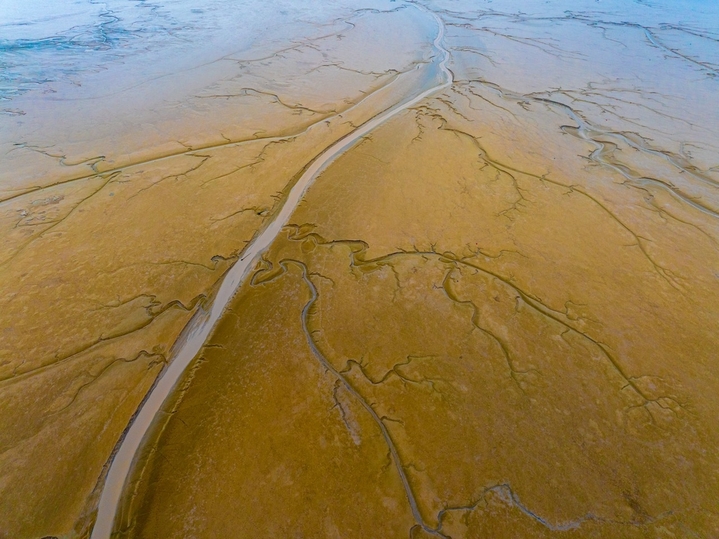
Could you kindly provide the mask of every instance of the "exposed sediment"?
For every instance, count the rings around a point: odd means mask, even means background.
[[[438,54],[437,67],[440,84],[429,88],[416,95],[405,96],[399,103],[390,106],[379,114],[369,119],[318,155],[306,168],[288,191],[281,207],[268,225],[257,234],[242,252],[239,259],[228,271],[207,308],[200,311],[184,330],[174,347],[170,366],[149,393],[125,434],[122,441],[113,457],[103,488],[91,537],[99,539],[111,536],[115,517],[132,464],[144,439],[147,435],[162,406],[202,347],[233,296],[256,264],[260,256],[272,243],[295,210],[315,178],[337,158],[378,127],[403,111],[420,102],[428,96],[451,85],[451,74],[446,66],[449,59],[448,52],[443,48],[444,27],[440,19],[434,16],[439,28],[433,44]],[[402,476],[404,485],[408,488],[406,478]],[[357,105],[347,112],[356,112]],[[413,512],[418,515],[416,508],[413,504]],[[160,425],[165,421],[159,418]]]
[[[151,145],[111,156],[106,147],[79,141],[54,150],[37,140],[19,140],[11,158],[25,168],[28,155],[38,155],[38,169],[3,186],[2,351],[0,362],[0,533],[13,537],[88,536],[111,454],[136,409],[179,350],[181,330],[213,306],[222,277],[262,233],[284,223],[289,193],[316,158],[367,121],[420,94],[425,96],[375,125],[319,172],[274,242],[270,242],[157,416],[125,487],[114,528],[120,537],[254,536],[383,537],[633,537],[712,536],[719,532],[717,458],[719,294],[719,140],[716,95],[719,38],[707,26],[712,6],[678,16],[667,5],[609,3],[517,9],[500,0],[484,5],[436,0],[419,9],[403,2],[352,10],[314,26],[318,32],[249,60],[227,56],[238,72],[192,91],[163,128],[182,137],[155,136]],[[452,84],[431,95],[425,92],[444,82],[433,14],[441,19]]]

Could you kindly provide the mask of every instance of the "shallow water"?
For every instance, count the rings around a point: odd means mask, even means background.
[[[0,170],[0,332],[0,537],[105,537],[243,536],[643,537],[708,536],[719,534],[717,456],[719,313],[719,9],[711,2],[522,2],[362,2],[216,2],[199,7],[188,2],[4,3],[0,6],[0,139],[3,155]],[[118,449],[125,471],[107,473]]]

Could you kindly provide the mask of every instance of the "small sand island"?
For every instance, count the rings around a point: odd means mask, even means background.
[[[551,0],[380,0],[311,2],[239,0],[125,2],[11,0],[0,8],[0,521],[0,539],[421,538],[469,539],[719,538],[719,6],[699,0]]]

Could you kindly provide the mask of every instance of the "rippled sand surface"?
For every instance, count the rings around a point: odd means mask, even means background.
[[[707,1],[512,2],[501,0],[323,2],[321,7],[293,2],[207,2],[201,7],[181,1],[16,7],[0,18],[0,231],[0,538],[89,537],[98,519],[121,538],[252,537],[719,537],[719,96],[719,9]],[[195,326],[218,300],[221,279],[263,230],[272,229],[294,186],[325,151],[383,113],[388,119],[346,149],[317,176],[165,400],[135,457],[114,517],[96,508],[116,480],[104,481],[128,426]],[[436,87],[421,101],[401,106]]]

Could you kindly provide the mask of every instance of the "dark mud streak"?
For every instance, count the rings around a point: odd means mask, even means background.
[[[185,145],[185,150],[163,154],[158,156],[131,162],[123,165],[105,170],[98,170],[97,165],[102,161],[94,159],[86,161],[92,163],[93,172],[79,176],[51,183],[47,185],[28,188],[19,193],[0,200],[0,205],[25,196],[34,193],[53,187],[67,184],[99,176],[118,174],[130,168],[161,161],[184,155],[191,155],[200,151],[213,150],[256,142],[279,140],[290,140],[303,134],[313,127],[333,118],[340,118],[342,114],[355,107],[376,93],[386,88],[402,75],[410,72],[415,68],[414,64],[410,69],[395,74],[383,85],[374,90],[363,95],[361,99],[333,115],[326,116],[308,125],[299,131],[287,134],[279,134],[234,140],[228,140],[225,136],[223,142],[213,143],[189,148]],[[16,143],[17,148],[23,147],[35,151],[40,151],[23,143]],[[54,156],[43,151],[39,152],[63,161],[66,156]]]
[[[443,394],[436,388],[435,383],[445,381],[439,378],[431,378],[422,377],[418,380],[410,378],[402,373],[400,369],[409,365],[416,361],[435,358],[435,356],[416,356],[408,355],[406,360],[395,364],[380,378],[373,378],[366,370],[363,360],[348,359],[343,370],[339,371],[342,374],[350,373],[355,366],[366,380],[373,386],[379,386],[385,383],[393,376],[400,380],[401,384],[414,384],[419,385],[427,383],[433,392],[441,396]],[[380,419],[403,423],[402,421],[395,419],[391,419],[384,416]]]
[[[338,68],[374,76],[376,81],[380,75],[390,75],[386,83],[369,92],[362,92],[362,96],[357,102],[345,101],[348,105],[344,110],[317,111],[298,104],[288,104],[277,94],[252,88],[241,88],[240,94],[193,96],[198,99],[207,98],[227,98],[254,93],[271,97],[276,103],[293,110],[302,110],[325,115],[299,132],[254,137],[247,139],[232,140],[219,133],[224,141],[191,147],[179,141],[177,143],[186,148],[182,151],[172,152],[149,158],[131,162],[105,170],[98,170],[97,166],[107,157],[102,155],[69,163],[66,155],[54,154],[43,148],[31,145],[25,142],[15,143],[15,149],[25,148],[58,160],[61,165],[69,167],[88,163],[94,172],[42,186],[11,190],[21,192],[0,200],[0,204],[52,187],[66,184],[101,175],[121,172],[126,169],[204,150],[211,150],[264,140],[283,139],[291,139],[303,134],[312,127],[333,118],[341,117],[343,113],[358,105],[368,97],[389,86],[398,78],[412,71],[420,64],[426,62],[414,62],[403,71],[390,70],[386,73],[378,74],[373,72],[367,73],[351,69],[335,64],[327,64]],[[314,42],[341,35],[343,29],[337,31],[307,39],[290,47],[284,48],[265,57],[254,59],[244,59],[234,58],[229,54],[221,58],[184,70],[189,71],[222,61],[231,61],[241,65],[260,62],[279,57],[283,59],[282,52],[297,51],[305,47],[318,50]],[[363,9],[355,10],[353,15],[347,19],[337,18],[332,25],[342,22],[352,28],[356,26],[350,19],[361,17],[367,12],[379,14],[397,12],[408,7],[404,5],[387,10],[373,9]],[[88,99],[100,99],[115,95],[176,73],[159,76],[125,88],[119,91]]]
[[[55,416],[68,408],[72,405],[83,390],[98,380],[101,376],[115,365],[119,363],[132,363],[144,358],[150,361],[148,368],[153,366],[158,363],[165,364],[167,360],[163,354],[151,353],[145,350],[141,350],[134,358],[115,358],[102,368],[98,374],[94,375],[88,371],[84,373],[91,377],[91,380],[81,385],[70,400],[66,405],[48,414],[47,417]]]
[[[195,153],[191,153],[187,156],[201,159],[200,163],[191,167],[184,171],[176,174],[172,174],[162,177],[156,181],[152,182],[151,184],[138,190],[127,198],[128,201],[138,196],[142,193],[153,188],[167,180],[173,179],[177,180],[182,177],[187,178],[189,174],[196,171],[202,167],[211,157],[207,156],[199,155]]]
[[[335,369],[318,348],[308,327],[308,317],[319,296],[316,286],[309,278],[307,266],[301,261],[290,259],[286,259],[278,263],[287,272],[289,263],[301,268],[303,280],[311,292],[311,298],[304,307],[301,314],[302,326],[307,343],[316,358],[328,372],[330,372],[361,405],[370,415],[380,430],[392,456],[395,467],[400,478],[415,521],[428,533],[442,537],[443,535],[429,527],[424,521],[419,510],[414,493],[411,487],[395,444],[383,421],[371,406],[340,372]]]
[[[479,158],[498,171],[508,174],[514,181],[517,188],[516,179],[513,173],[519,174],[536,179],[543,183],[547,183],[567,189],[567,194],[576,193],[586,198],[596,205],[622,228],[634,238],[637,246],[658,275],[674,288],[684,293],[678,281],[678,277],[672,271],[656,262],[649,252],[645,244],[652,241],[636,233],[605,204],[582,188],[576,185],[568,185],[550,178],[548,174],[540,175],[524,171],[492,159],[475,136],[464,131],[448,127],[446,120],[440,116],[445,125],[439,128],[454,133],[459,137],[467,137],[479,149]],[[519,199],[524,199],[522,193],[518,189]]]
[[[667,180],[632,174],[629,168],[623,165],[604,158],[606,143],[599,140],[599,136],[619,139],[638,151],[664,159],[680,172],[684,173],[713,188],[719,188],[719,184],[711,178],[703,174],[688,163],[681,164],[682,159],[665,150],[657,150],[633,140],[624,133],[603,129],[593,125],[586,118],[567,104],[549,98],[530,95],[518,94],[491,82],[480,79],[465,81],[468,83],[476,83],[495,92],[503,99],[519,103],[526,102],[535,102],[547,105],[564,111],[573,120],[577,123],[576,129],[578,138],[586,141],[595,146],[596,150],[590,154],[589,159],[623,176],[631,187],[642,189],[644,183],[649,183],[664,190],[681,202],[715,218],[719,218],[719,211],[702,203]],[[591,104],[600,106],[596,102]]]
[[[379,379],[368,377],[361,362],[350,359],[342,371],[336,370],[319,349],[308,322],[319,297],[319,292],[310,277],[317,274],[310,271],[307,265],[299,260],[287,258],[279,262],[277,268],[269,261],[253,275],[252,285],[257,285],[271,281],[289,271],[289,264],[301,269],[303,280],[310,290],[311,298],[305,305],[301,314],[303,333],[313,354],[322,365],[368,412],[381,431],[403,485],[417,525],[410,530],[410,538],[420,530],[432,535],[449,539],[442,531],[443,523],[446,514],[453,511],[470,511],[478,507],[489,492],[497,493],[503,501],[518,508],[522,513],[551,531],[567,531],[581,527],[586,522],[596,522],[604,524],[644,525],[649,522],[618,521],[600,518],[589,513],[575,520],[559,523],[551,523],[524,505],[509,484],[504,483],[484,488],[476,502],[463,506],[447,506],[437,514],[438,527],[432,528],[426,524],[420,513],[415,496],[405,470],[412,466],[401,461],[397,448],[383,421],[403,422],[399,420],[379,416],[368,401],[344,377],[356,365],[364,377],[373,385],[380,385],[394,375],[403,382],[414,383],[429,382],[435,392],[433,380],[413,380],[402,375],[398,369],[420,358],[409,356],[407,360],[396,364]],[[392,259],[408,256],[420,256],[426,259],[434,258],[450,266],[443,280],[442,287],[453,302],[473,308],[472,324],[480,330],[485,331],[475,324],[476,306],[472,301],[458,299],[446,285],[453,271],[464,266],[488,275],[511,287],[529,307],[597,346],[627,383],[623,389],[629,388],[643,400],[643,404],[631,407],[644,407],[654,424],[653,414],[648,406],[651,402],[660,405],[662,400],[666,399],[682,407],[673,397],[652,398],[645,396],[635,381],[642,377],[629,377],[604,345],[559,318],[559,313],[549,308],[499,275],[456,257],[451,253],[439,253],[432,251],[398,252],[371,259],[364,259],[363,254],[367,248],[366,243],[356,240],[325,240],[315,233],[300,233],[297,226],[287,226],[289,241],[303,241],[311,239],[320,246],[343,245],[351,247],[350,266],[360,268],[364,266],[392,266]],[[524,374],[514,368],[506,355],[511,377],[519,384],[514,374]],[[496,342],[504,350],[501,341]]]
[[[553,524],[524,505],[509,483],[503,483],[484,488],[479,494],[476,499],[463,506],[455,506],[447,507],[439,512],[438,519],[440,523],[439,530],[442,529],[444,519],[448,513],[460,511],[465,512],[472,512],[486,502],[486,496],[492,492],[508,505],[516,507],[525,515],[550,530],[559,532],[579,529],[584,523],[593,522],[601,524],[612,524],[624,526],[645,526],[671,515],[671,511],[653,518],[648,516],[640,521],[631,520],[625,521],[601,518],[589,513],[578,519],[558,524]]]
[[[456,19],[476,22],[484,18],[503,18],[518,23],[522,23],[538,21],[559,22],[569,22],[574,21],[602,30],[606,39],[605,27],[613,27],[632,28],[643,32],[648,42],[662,51],[668,56],[672,56],[688,62],[715,75],[719,75],[719,71],[715,65],[697,60],[677,50],[664,45],[655,33],[664,29],[670,29],[685,32],[692,35],[716,41],[719,39],[703,34],[680,25],[668,24],[663,24],[656,28],[629,21],[608,21],[568,11],[565,16],[532,16],[519,13],[505,13],[492,10],[479,10],[470,17],[467,13],[453,11],[445,9],[438,11]],[[525,44],[525,41],[538,41],[530,38],[523,39],[493,31],[488,28],[477,27],[468,22],[463,24],[447,23],[447,26],[460,26],[474,30],[490,32],[496,35]],[[545,53],[552,54],[546,50],[542,49]],[[531,44],[540,48],[535,42]],[[544,46],[548,45],[540,41]],[[567,52],[560,49],[559,52]]]
[[[189,313],[195,311],[197,307],[202,305],[207,296],[206,294],[200,294],[193,299],[187,307],[179,300],[172,300],[155,311],[156,303],[152,303],[146,307],[149,318],[144,322],[126,331],[99,337],[89,344],[85,344],[69,353],[61,356],[57,354],[52,361],[25,371],[20,372],[16,372],[22,365],[21,363],[11,375],[4,378],[0,378],[0,385],[7,382],[14,382],[55,367],[68,361],[99,346],[137,332],[149,326],[162,315],[171,309],[176,308]],[[148,296],[153,298],[156,296]]]
[[[456,267],[451,267],[446,273],[442,283],[442,288],[447,298],[456,304],[471,308],[472,310],[471,322],[475,328],[491,339],[500,350],[506,362],[511,378],[522,393],[526,396],[526,393],[520,382],[519,376],[528,374],[537,371],[534,369],[524,371],[517,369],[514,364],[514,360],[509,350],[509,345],[488,329],[481,326],[479,322],[479,309],[475,303],[471,300],[461,300],[451,288],[452,273],[456,270]]]
[[[49,227],[42,231],[38,234],[33,236],[23,243],[18,246],[11,256],[0,262],[0,269],[4,268],[30,245],[37,240],[41,238],[58,226],[70,218],[81,205],[102,191],[119,173],[114,173],[105,178],[103,173],[100,177],[106,180],[89,195],[76,202],[72,208],[63,217],[52,222]]]
[[[636,382],[646,375],[630,375],[608,345],[594,338],[590,334],[575,327],[570,320],[563,320],[565,314],[549,307],[536,296],[519,288],[511,279],[489,270],[466,258],[459,257],[452,252],[422,251],[398,251],[371,259],[365,259],[364,254],[369,246],[361,240],[326,240],[316,233],[308,232],[302,233],[297,225],[287,226],[289,241],[303,241],[310,236],[319,245],[344,245],[350,248],[350,267],[361,268],[390,264],[395,258],[414,257],[433,258],[456,268],[466,267],[496,279],[512,289],[522,303],[543,316],[556,322],[594,347],[603,356],[625,383],[621,390],[628,389],[638,398],[639,402],[635,407],[641,407],[646,411],[651,422],[656,423],[650,407],[651,404],[666,408],[662,403],[670,402],[682,409],[687,409],[688,404],[680,402],[678,398],[670,395],[655,397],[648,395]]]
[[[453,77],[446,65],[449,60],[449,53],[442,44],[445,30],[442,20],[432,12],[420,6],[415,7],[429,13],[439,26],[433,45],[439,55],[438,69],[445,82],[432,86],[416,95],[389,106],[372,117],[355,130],[341,137],[321,152],[292,179],[285,189],[284,199],[269,225],[258,231],[243,251],[243,255],[228,270],[207,310],[203,308],[197,310],[173,347],[172,360],[162,376],[157,378],[124,432],[111,457],[97,507],[97,516],[91,534],[92,538],[110,538],[123,487],[131,470],[132,463],[154,419],[187,367],[199,351],[230,301],[251,271],[262,253],[269,247],[300,202],[306,190],[312,182],[331,162],[378,126],[427,97],[452,85]],[[349,108],[360,106],[361,101]]]

